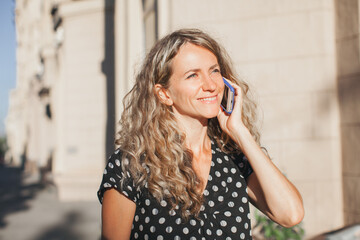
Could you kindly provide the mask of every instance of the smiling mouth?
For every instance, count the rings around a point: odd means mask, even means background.
[[[201,98],[198,100],[203,101],[213,101],[217,99],[217,96],[214,96],[212,97]]]

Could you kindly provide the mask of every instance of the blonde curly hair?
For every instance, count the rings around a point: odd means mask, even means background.
[[[166,200],[173,210],[179,208],[180,214],[185,221],[190,216],[198,216],[203,200],[202,193],[199,186],[204,186],[192,167],[192,153],[185,145],[185,135],[179,128],[171,108],[160,102],[155,92],[155,84],[159,84],[165,88],[169,88],[169,81],[172,74],[172,60],[184,44],[189,43],[206,48],[216,56],[222,76],[239,85],[243,92],[243,121],[255,139],[259,143],[260,135],[255,125],[256,117],[256,105],[249,97],[247,84],[235,76],[229,56],[223,48],[209,35],[198,29],[181,29],[166,36],[157,42],[147,55],[141,68],[136,77],[135,85],[125,97],[123,102],[124,108],[120,122],[120,129],[116,143],[122,151],[122,167],[124,171],[129,171],[138,187],[147,187],[150,193],[157,201]],[[224,152],[240,152],[239,147],[221,130],[217,118],[211,118],[208,123],[208,136],[216,141]]]

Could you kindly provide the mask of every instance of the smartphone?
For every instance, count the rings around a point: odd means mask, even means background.
[[[221,102],[221,106],[224,111],[229,114],[231,114],[233,110],[234,104],[234,100],[235,90],[225,78],[223,78],[224,84],[225,84],[223,97]]]

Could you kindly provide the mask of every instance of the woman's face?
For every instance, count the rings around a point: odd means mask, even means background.
[[[172,74],[169,87],[166,91],[169,97],[174,113],[177,118],[189,118],[187,117],[203,120],[216,117],[219,111],[221,101],[223,94],[224,84],[216,56],[210,51],[205,48],[189,43],[188,43],[181,47],[179,51],[172,61]]]

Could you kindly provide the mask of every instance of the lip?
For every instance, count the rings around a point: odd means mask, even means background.
[[[217,95],[208,96],[200,98],[197,99],[202,102],[207,103],[217,102],[218,97],[218,93]]]

